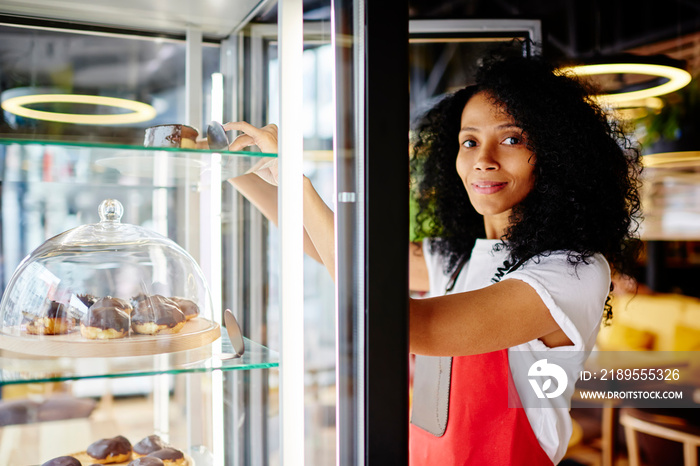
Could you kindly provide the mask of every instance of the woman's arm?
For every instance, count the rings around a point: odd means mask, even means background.
[[[269,220],[276,225],[278,224],[278,206],[277,201],[278,187],[270,184],[254,173],[250,173],[227,180],[245,197]],[[311,257],[319,263],[323,263],[321,257],[318,253],[305,228],[304,235],[304,251]]]
[[[324,265],[334,279],[335,272],[334,223],[333,213],[321,198],[308,179],[304,177],[303,197],[304,225],[304,250],[308,255]],[[264,216],[277,225],[278,215],[278,180],[277,159],[264,159],[249,173],[229,180]],[[277,151],[277,127],[273,125],[257,128],[245,122],[232,122],[224,125],[224,130],[236,130],[244,132],[229,145],[229,150],[236,151],[251,145],[256,145],[264,152],[272,153]]]
[[[410,326],[409,333],[410,349],[412,353],[435,356],[452,356],[484,353],[511,347],[536,339],[541,339],[546,346],[553,347],[573,344],[561,329],[536,291],[529,285],[521,280],[509,279],[478,290],[432,298],[410,300]]]
[[[303,222],[305,230],[314,248],[328,272],[333,280],[335,280],[335,246],[334,213],[325,203],[316,191],[311,182],[306,176],[304,176],[303,199]]]

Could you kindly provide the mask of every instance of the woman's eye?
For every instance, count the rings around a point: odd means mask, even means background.
[[[520,143],[520,139],[516,137],[508,137],[503,140],[504,144],[510,145],[514,145]]]
[[[475,147],[476,145],[476,141],[472,140],[467,140],[463,142],[463,146],[468,148]]]

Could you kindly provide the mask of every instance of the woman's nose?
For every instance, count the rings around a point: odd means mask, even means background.
[[[497,163],[493,149],[489,147],[483,147],[482,145],[482,149],[478,153],[474,163],[474,170],[495,170],[499,168],[499,164]]]

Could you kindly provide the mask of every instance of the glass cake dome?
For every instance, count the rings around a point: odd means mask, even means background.
[[[191,349],[211,343],[220,336],[219,325],[212,320],[213,309],[211,296],[202,271],[194,259],[182,248],[170,239],[143,227],[120,223],[124,208],[118,200],[108,199],[99,205],[100,222],[81,226],[62,233],[44,242],[20,263],[10,280],[0,303],[0,348],[12,351],[50,356],[95,357],[155,354]]]

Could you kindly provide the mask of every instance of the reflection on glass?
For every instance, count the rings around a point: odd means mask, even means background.
[[[143,145],[143,129],[150,126],[185,122],[185,42],[180,41],[128,36],[109,36],[22,27],[0,26],[0,54],[4,80],[0,96],[3,101],[20,95],[26,98],[38,94],[53,96],[63,94],[75,101],[81,95],[122,99],[151,106],[156,114],[136,122],[95,124],[102,118],[121,119],[134,110],[112,106],[109,102],[98,103],[60,102],[26,103],[25,108],[34,111],[75,116],[87,124],[47,121],[2,110],[0,122],[0,135],[44,140],[94,142],[134,145]],[[208,77],[219,71],[219,45],[205,44],[202,49],[203,74]],[[203,95],[211,95],[212,80],[203,80]],[[204,98],[202,115],[210,115],[211,101]]]

